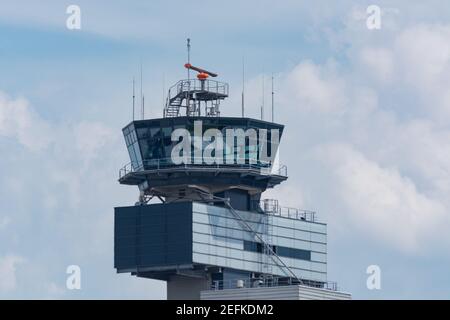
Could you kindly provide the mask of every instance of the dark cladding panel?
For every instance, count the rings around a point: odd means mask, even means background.
[[[166,261],[167,264],[174,264],[179,263],[180,260],[186,263],[192,263],[192,202],[185,202],[183,203],[173,203],[170,208],[168,208],[166,215],[166,225],[167,231],[166,248],[167,252]],[[189,215],[185,214],[189,211]]]
[[[136,220],[140,210],[135,209],[138,207],[123,207],[121,208],[115,208],[114,238],[114,267],[119,268],[126,269],[134,267],[136,264]]]
[[[215,195],[222,198],[229,198],[231,202],[232,207],[237,210],[248,211],[251,209],[250,206],[250,197],[247,191],[238,189],[232,189],[219,193]]]
[[[115,208],[115,243],[114,247],[115,255],[115,266],[118,270],[125,269],[129,270],[131,269],[181,264],[188,264],[192,263],[192,202],[185,202],[164,205],[160,204]]]

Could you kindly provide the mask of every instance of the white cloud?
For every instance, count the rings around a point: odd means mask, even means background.
[[[450,67],[450,26],[434,25],[421,25],[408,28],[401,32],[395,41],[395,49],[397,56],[397,63],[403,68],[402,73],[404,80],[416,86],[435,84],[437,80],[448,77],[448,70]]]
[[[24,99],[12,99],[4,93],[0,91],[0,136],[17,139],[20,143],[29,149],[35,151],[41,150],[47,147],[50,143],[52,139],[48,124],[39,117],[29,105],[29,103]]]
[[[4,229],[10,224],[11,220],[8,216],[2,216],[4,217],[0,217],[0,230],[3,230]]]
[[[17,283],[17,275],[16,273],[18,265],[25,261],[23,257],[12,255],[8,255],[0,258],[0,293],[8,292],[12,291],[16,289]]]
[[[108,143],[110,143],[113,137],[118,135],[113,134],[112,130],[101,123],[97,122],[81,122],[75,126],[74,130],[75,140],[75,145],[77,149],[81,152],[86,160],[89,160],[93,158],[97,155],[99,150]]]
[[[375,78],[377,80],[384,84],[387,83],[391,83],[394,73],[394,66],[393,55],[391,51],[387,49],[383,48],[363,48],[360,54],[360,58],[363,64],[368,68],[367,73],[372,74]]]
[[[0,223],[2,241],[0,251],[12,250],[19,247],[29,263],[37,271],[31,276],[29,272],[18,284],[14,271],[24,261],[15,256],[9,256],[1,260],[0,269],[0,284],[7,297],[43,298],[48,297],[62,297],[65,283],[65,261],[76,261],[82,264],[96,256],[97,262],[92,264],[94,270],[107,269],[113,274],[111,239],[113,212],[113,207],[117,199],[125,199],[132,189],[124,190],[115,181],[119,166],[126,162],[121,160],[126,153],[126,148],[118,150],[123,147],[119,127],[114,134],[112,129],[99,120],[78,122],[74,119],[58,123],[43,119],[25,99],[12,100],[4,94],[1,97],[0,139],[15,139],[2,159],[2,166],[9,169],[2,172],[0,191],[0,198],[4,199],[0,207]],[[43,143],[36,149],[34,142],[41,141],[39,131],[33,127],[37,124],[42,125],[53,134],[51,143]],[[15,223],[11,228],[8,216],[14,217]],[[35,254],[36,245],[41,248],[39,254]],[[103,161],[97,161],[101,153]],[[90,269],[86,274],[97,272]],[[88,296],[94,293],[82,292]],[[103,282],[110,280],[106,277]]]
[[[347,44],[350,60],[343,63],[314,63],[306,60],[281,76],[283,89],[278,92],[277,99],[280,103],[278,117],[285,120],[287,129],[294,138],[284,137],[292,144],[284,147],[281,161],[292,161],[289,172],[302,176],[299,186],[291,185],[293,195],[297,192],[305,193],[314,185],[321,185],[319,194],[306,197],[308,207],[314,209],[314,203],[336,202],[325,207],[332,210],[339,208],[329,220],[337,229],[344,230],[347,222],[352,225],[352,230],[361,230],[361,236],[401,252],[416,255],[438,247],[448,249],[450,238],[444,230],[450,225],[450,201],[448,197],[450,190],[450,132],[448,118],[444,116],[450,109],[450,90],[447,85],[450,81],[450,26],[434,24],[402,27],[391,25],[386,36],[381,38],[372,33],[373,44],[363,38],[365,31],[355,22],[347,24],[348,30],[340,34],[341,41]],[[323,151],[314,159],[305,156],[315,152],[317,146]],[[322,166],[310,163],[319,160]],[[300,163],[310,169],[298,168]],[[356,40],[348,35],[357,34]]]
[[[443,128],[431,121],[423,120],[415,120],[399,127],[395,140],[395,147],[402,158],[397,160],[403,165],[403,167],[420,179],[425,188],[432,191],[436,196],[446,199],[450,191],[450,130]]]
[[[289,96],[289,99],[296,99],[296,104],[298,108],[304,108],[312,110],[316,112],[331,113],[341,113],[347,104],[346,97],[343,92],[345,87],[344,81],[336,75],[332,65],[319,66],[310,62],[302,62],[293,69],[286,77],[285,82],[288,92],[284,93],[286,102],[290,100],[285,96]]]
[[[442,240],[440,231],[444,232],[450,221],[445,206],[438,199],[434,199],[418,191],[413,181],[407,177],[403,176],[394,168],[383,168],[375,162],[368,159],[360,152],[348,145],[331,145],[324,148],[320,154],[320,158],[324,160],[331,170],[334,181],[333,189],[349,210],[341,213],[352,223],[351,229],[370,236],[376,240],[405,251],[415,253],[433,243],[437,243]]]
[[[351,48],[361,64],[358,68],[362,68],[361,74],[370,79],[375,79],[380,86],[395,85],[395,88],[405,90],[405,94],[409,94],[412,101],[420,102],[421,111],[428,117],[432,117],[436,120],[450,116],[450,89],[447,84],[450,80],[450,25],[430,25],[420,24],[392,32],[382,46],[358,46]]]
[[[423,111],[428,112],[437,119],[450,116],[450,89],[448,86],[450,79],[450,26],[436,25],[422,25],[410,28],[402,32],[396,40],[395,47],[396,61],[401,69],[402,80],[418,92],[423,103]]]
[[[46,290],[48,293],[48,299],[54,299],[58,298],[59,299],[65,295],[66,291],[67,290],[60,285],[59,285],[53,282],[50,282],[47,286]]]

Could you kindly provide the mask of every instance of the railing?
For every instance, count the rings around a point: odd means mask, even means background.
[[[228,96],[229,90],[228,84],[221,82],[213,80],[205,80],[191,79],[189,80],[181,80],[179,81],[169,89],[169,99],[173,99],[175,97],[179,94],[183,92],[206,91],[222,95]]]
[[[213,291],[228,289],[254,288],[257,287],[275,287],[295,285],[302,285],[310,287],[323,289],[333,291],[338,291],[338,287],[337,282],[326,281],[326,282],[319,281],[303,280],[301,284],[296,280],[291,278],[279,277],[271,277],[273,278],[261,279],[244,279],[222,280],[215,280],[211,282],[210,290],[215,290]]]
[[[328,281],[324,283],[324,287],[322,288],[333,291],[338,291],[338,286],[337,282],[329,281]]]
[[[190,163],[174,164],[171,158],[163,158],[159,159],[144,160],[142,163],[133,163],[131,162],[127,164],[119,170],[119,179],[131,173],[147,170],[155,170],[171,168],[183,168],[187,169],[202,168],[231,169],[237,169],[258,170],[263,175],[275,175],[285,177],[287,176],[287,165],[281,165],[277,168],[273,168],[270,162],[259,161],[256,163],[238,163],[228,164],[210,163],[206,162],[204,158],[190,158]]]
[[[316,212],[314,211],[300,209],[296,208],[288,207],[283,207],[278,205],[278,201],[273,199],[263,199],[265,200],[255,201],[252,204],[254,209],[260,209],[266,213],[271,214],[275,216],[285,217],[293,219],[302,220],[312,222],[316,222]]]
[[[120,179],[130,173],[137,171],[132,167],[134,167],[132,163],[131,162],[127,164],[119,170],[119,179]]]

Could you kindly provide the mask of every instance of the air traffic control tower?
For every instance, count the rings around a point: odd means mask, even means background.
[[[115,208],[114,251],[114,265],[118,273],[130,273],[134,276],[167,281],[167,299],[348,299],[351,295],[337,291],[336,285],[327,281],[327,229],[324,223],[317,221],[314,212],[281,207],[276,200],[262,198],[263,191],[276,186],[287,179],[287,168],[277,163],[278,142],[283,132],[283,125],[249,118],[220,116],[220,103],[228,97],[228,84],[210,79],[218,75],[188,64],[184,65],[198,76],[179,81],[169,89],[163,118],[133,121],[124,128],[123,132],[131,162],[120,170],[119,183],[139,187],[139,200],[135,205]]]

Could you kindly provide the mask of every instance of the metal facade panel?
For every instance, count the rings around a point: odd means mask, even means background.
[[[188,202],[181,203],[145,205],[141,206],[123,207],[115,208],[115,214],[114,255],[115,266],[119,271],[122,269],[128,271],[132,269],[161,266],[188,264],[192,263],[192,203]]]
[[[115,267],[120,271],[130,271],[148,267],[161,267],[177,265],[188,265],[194,263],[224,267],[252,272],[262,272],[264,262],[272,265],[272,274],[280,276],[285,276],[283,269],[278,267],[272,259],[267,260],[262,253],[244,249],[244,241],[256,241],[255,236],[248,231],[244,231],[241,224],[228,209],[199,203],[183,202],[181,203],[161,204],[116,208],[115,217]],[[280,258],[296,273],[299,278],[326,282],[326,242],[322,243],[308,241],[304,238],[312,239],[311,234],[319,234],[326,237],[326,225],[303,221],[296,221],[290,218],[276,217],[276,222],[279,226],[277,234],[272,235],[272,244],[280,246]],[[262,234],[265,230],[263,214],[240,210],[239,214],[256,230]],[[292,257],[284,256],[292,251],[306,253]],[[304,239],[300,240],[296,239],[300,234]]]
[[[199,203],[193,203],[193,240],[194,262],[226,267],[253,272],[262,272],[265,259],[263,253],[253,252],[244,248],[244,241],[255,241],[255,236],[244,230],[239,222],[227,208],[215,207]],[[300,278],[324,282],[327,281],[326,270],[326,225],[305,221],[298,221],[290,218],[276,217],[276,223],[280,226],[277,233],[272,236],[272,244],[284,246],[281,255],[286,251],[288,252],[298,250],[308,250],[309,255],[305,253],[302,259],[279,256]],[[252,228],[262,234],[264,230],[263,215],[259,213],[239,211],[239,213]],[[273,260],[269,259],[269,263],[272,267],[272,273],[281,276],[286,275],[283,269],[277,267]],[[315,233],[324,237],[324,243],[314,243],[310,240]],[[304,238],[298,241],[295,236],[300,229]]]

